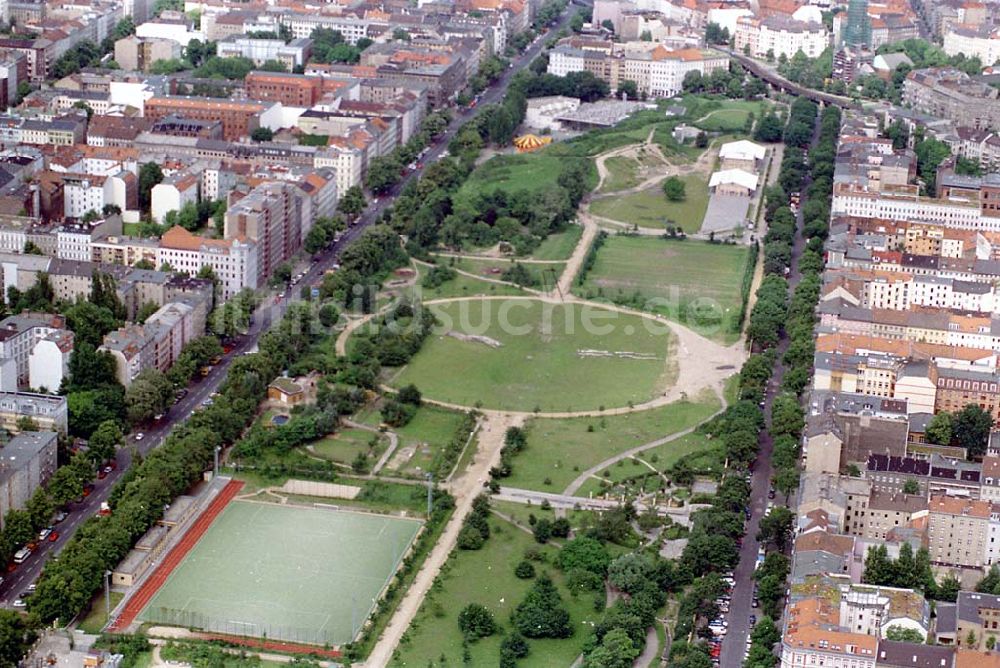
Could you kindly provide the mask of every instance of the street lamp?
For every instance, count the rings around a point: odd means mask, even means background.
[[[110,570],[105,570],[104,575],[105,590],[106,608],[106,618],[109,623],[110,621],[111,608],[110,599],[110,581],[109,579],[112,573]]]
[[[427,487],[427,516],[428,520],[430,519],[432,508],[433,475],[430,471],[426,473]]]
[[[221,450],[221,446],[216,446],[214,452],[214,458],[213,479],[218,477],[219,472],[219,457]]]

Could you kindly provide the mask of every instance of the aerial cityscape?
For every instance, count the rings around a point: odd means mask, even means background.
[[[1000,668],[1000,2],[993,0],[0,0],[0,651],[0,667],[37,668],[446,668]]]

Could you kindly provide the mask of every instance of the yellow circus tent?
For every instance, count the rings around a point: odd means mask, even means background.
[[[528,134],[514,138],[513,142],[518,152],[522,153],[534,151],[547,145],[552,141],[552,137],[539,137],[533,134]]]

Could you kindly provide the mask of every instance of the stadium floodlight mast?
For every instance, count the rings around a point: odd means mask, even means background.
[[[431,515],[432,509],[432,501],[433,479],[433,473],[427,471],[426,475],[427,483],[427,517],[429,521]]]
[[[106,610],[106,618],[109,623],[110,621],[111,608],[110,599],[110,581],[109,579],[113,572],[109,570],[105,570],[104,575],[105,590]]]
[[[221,450],[221,446],[216,446],[214,450],[214,458],[213,479],[218,477],[219,473],[219,457]]]

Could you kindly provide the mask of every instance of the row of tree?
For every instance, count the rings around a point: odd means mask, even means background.
[[[292,306],[278,327],[260,338],[260,352],[234,360],[212,406],[196,412],[186,422],[175,427],[165,441],[144,460],[136,460],[112,491],[109,501],[113,511],[109,517],[91,517],[81,525],[58,559],[47,562],[38,583],[37,591],[28,601],[32,618],[44,623],[59,621],[65,623],[81,612],[102,585],[104,572],[114,567],[135,543],[161,516],[167,504],[190,487],[211,464],[216,448],[233,443],[255,416],[257,407],[266,394],[267,383],[310,345],[313,328],[301,326],[313,316],[307,308]]]

